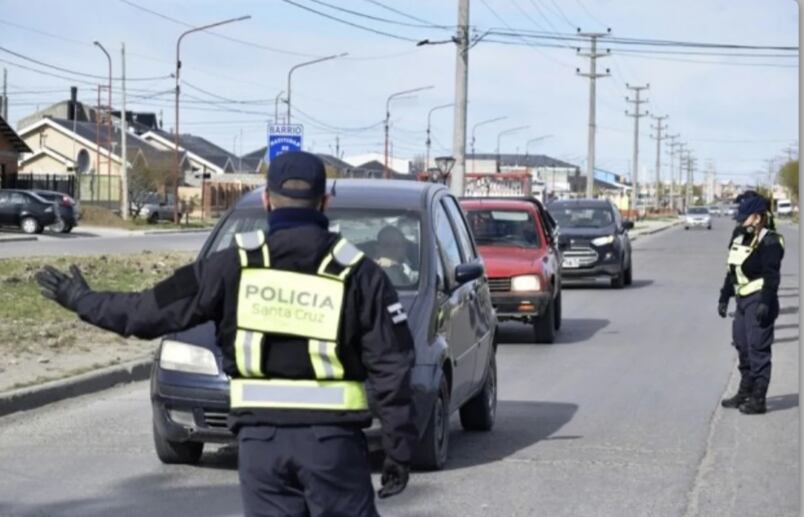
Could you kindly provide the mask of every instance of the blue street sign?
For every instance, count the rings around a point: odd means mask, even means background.
[[[303,129],[303,125],[299,124],[273,124],[269,126],[267,153],[266,159],[270,162],[274,160],[279,154],[290,151],[302,151]]]

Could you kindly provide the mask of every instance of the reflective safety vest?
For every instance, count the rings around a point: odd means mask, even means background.
[[[750,281],[743,271],[742,266],[745,262],[754,252],[759,246],[762,241],[768,234],[770,230],[764,229],[752,241],[750,245],[743,245],[743,236],[738,236],[733,240],[728,257],[727,263],[730,270],[734,273],[736,281],[735,288],[736,296],[745,297],[755,293],[761,291],[764,285],[764,281],[761,277]],[[777,235],[783,247],[784,241],[781,235]]]
[[[238,377],[232,379],[230,385],[230,404],[233,409],[251,408],[350,411],[364,411],[369,408],[363,382],[344,379],[344,368],[337,354],[346,279],[364,255],[361,251],[342,237],[322,259],[316,274],[299,273],[271,268],[267,240],[263,231],[236,234],[241,270],[237,302],[237,328],[234,348]],[[262,370],[264,338],[272,335],[285,335],[304,339],[315,378],[298,380],[266,377]]]

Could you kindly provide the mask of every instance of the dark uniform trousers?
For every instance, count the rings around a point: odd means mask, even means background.
[[[316,425],[292,427],[260,426],[244,426],[239,431],[239,469],[242,497],[246,517],[378,517],[371,478],[366,438],[360,428],[345,426]]]
[[[743,379],[748,380],[753,384],[769,385],[771,374],[771,347],[774,337],[774,326],[772,322],[767,328],[761,326],[756,317],[757,307],[761,300],[761,293],[755,293],[745,297],[737,297],[737,308],[733,322],[733,335],[734,345],[738,352],[739,362],[738,368]]]

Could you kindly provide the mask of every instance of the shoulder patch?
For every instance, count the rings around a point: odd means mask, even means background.
[[[153,290],[158,308],[162,309],[174,302],[197,294],[199,288],[193,264],[189,264],[176,270],[172,276],[156,284]]]
[[[345,240],[341,240],[335,247],[332,252],[333,257],[341,266],[346,267],[353,265],[362,258],[363,253],[358,247]]]

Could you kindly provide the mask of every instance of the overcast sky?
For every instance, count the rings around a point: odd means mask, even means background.
[[[273,116],[275,95],[285,87],[289,67],[317,56],[348,52],[350,56],[298,70],[293,77],[294,121],[305,123],[305,147],[333,154],[337,135],[345,155],[382,151],[385,99],[392,92],[432,84],[434,89],[392,103],[392,135],[395,157],[423,154],[428,109],[454,100],[455,45],[423,46],[338,23],[279,0],[70,0],[0,0],[0,47],[42,62],[85,74],[106,76],[106,59],[91,41],[100,40],[113,55],[116,77],[120,71],[120,42],[126,43],[129,109],[164,112],[164,128],[173,128],[172,74],[176,38],[186,27],[135,7],[139,6],[194,26],[250,13],[252,19],[218,29],[217,33],[244,41],[237,42],[198,32],[182,43],[182,131],[202,135],[230,150],[248,152],[266,144],[266,121]],[[648,110],[668,116],[669,133],[680,133],[699,159],[702,169],[711,160],[722,177],[749,181],[797,137],[797,58],[741,58],[689,55],[634,55],[615,52],[598,62],[613,75],[598,82],[597,166],[622,174],[629,174],[633,143],[633,119],[625,117],[627,84],[650,83]],[[490,28],[567,33],[611,27],[613,36],[748,45],[797,46],[797,3],[792,0],[471,0],[470,24],[481,33]],[[473,48],[470,55],[469,132],[474,123],[502,115],[508,119],[477,129],[477,151],[494,152],[499,131],[522,125],[530,128],[502,138],[502,152],[524,152],[527,140],[547,134],[553,137],[529,146],[530,153],[542,153],[584,166],[587,146],[588,80],[576,76],[576,66],[586,70],[589,61],[576,55],[574,48],[535,48],[514,37],[506,40],[517,45],[494,44],[488,37]],[[293,0],[311,8],[410,40],[444,40],[455,30],[458,0],[382,0],[383,4],[445,28],[407,26],[423,24],[364,0],[326,0],[330,4],[409,25],[387,23],[338,12],[309,0]],[[53,102],[67,98],[69,85],[78,84],[81,101],[96,102],[98,79],[59,72],[0,51],[0,64],[8,69],[11,122]],[[433,155],[451,152],[452,109],[433,113]],[[640,170],[653,171],[657,145],[649,137],[649,119],[642,119]],[[23,69],[18,64],[65,77],[60,79]],[[255,102],[239,104],[223,103],[220,98]],[[117,106],[120,100],[117,81],[113,102]]]

